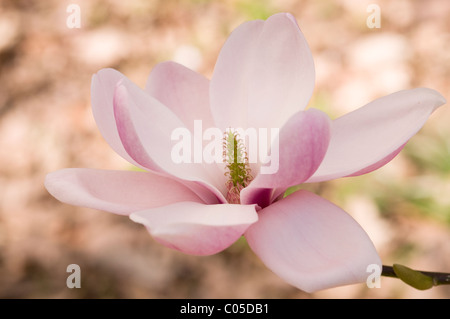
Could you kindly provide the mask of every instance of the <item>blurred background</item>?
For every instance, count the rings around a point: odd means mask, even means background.
[[[0,298],[450,298],[450,285],[419,292],[395,279],[382,277],[380,289],[369,289],[364,283],[307,294],[287,284],[267,269],[242,239],[221,254],[205,257],[187,256],[157,244],[141,226],[124,217],[63,204],[51,197],[43,187],[44,176],[49,172],[68,167],[115,169],[131,169],[130,165],[112,151],[97,130],[90,107],[90,83],[92,74],[105,67],[115,67],[142,88],[150,71],[159,61],[174,60],[210,77],[219,51],[231,31],[244,21],[264,18],[281,11],[294,13],[312,51],[316,68],[316,87],[310,106],[324,110],[333,118],[355,109],[376,98],[404,89],[419,87],[434,88],[450,100],[450,2],[446,0],[389,1],[385,0],[360,1],[340,0],[303,1],[289,0],[232,0],[218,1],[196,0],[108,0],[33,1],[23,0],[1,0],[0,8]],[[448,105],[437,110],[423,128],[391,163],[379,170],[364,176],[305,186],[342,207],[354,217],[370,235],[385,265],[399,263],[421,270],[450,272],[450,110]],[[81,268],[81,289],[66,288],[68,264],[78,264]],[[373,2],[381,8],[381,28],[367,27],[368,6]],[[67,8],[71,3],[80,6],[81,28],[67,27]]]

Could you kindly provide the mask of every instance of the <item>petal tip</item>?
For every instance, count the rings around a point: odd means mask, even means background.
[[[447,103],[447,102],[444,96],[438,92],[436,90],[435,92],[437,99],[437,104],[438,102],[439,106],[441,106]]]
[[[277,13],[269,17],[266,21],[273,19],[275,19],[279,17],[281,19],[286,19],[286,18],[292,23],[295,28],[300,29],[297,21],[293,14],[292,14],[288,12],[279,12],[281,13]]]
[[[129,215],[130,220],[134,221],[133,222],[141,224],[145,226],[146,224],[146,219],[138,212],[134,212]]]
[[[291,13],[285,13],[285,16],[289,19],[297,26],[298,26],[297,20],[295,18]]]
[[[44,180],[44,185],[47,189],[52,188],[53,188],[54,185],[59,183],[60,179],[57,178],[57,176],[61,174],[63,172],[68,170],[69,169],[65,169],[61,170],[48,173],[45,177]]]
[[[54,172],[51,172],[46,175],[44,179],[44,186],[47,190],[50,194],[53,187],[54,183]]]
[[[436,108],[441,106],[445,104],[447,102],[443,95],[437,91],[433,89],[427,88],[417,88],[416,90],[423,94],[426,98],[433,101]]]
[[[67,191],[66,193],[67,180],[72,179],[72,169],[64,169],[49,173],[45,177],[44,182],[44,186],[49,193],[51,195],[61,202],[67,202]]]

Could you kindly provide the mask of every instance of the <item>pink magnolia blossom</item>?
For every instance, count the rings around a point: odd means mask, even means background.
[[[274,14],[265,21],[257,20],[244,23],[232,32],[221,51],[211,81],[173,61],[158,64],[151,73],[144,91],[114,69],[102,69],[92,77],[92,104],[95,120],[104,138],[119,155],[147,172],[105,170],[73,168],[47,174],[45,186],[52,195],[63,202],[129,216],[132,220],[145,226],[156,241],[166,246],[188,254],[207,255],[218,253],[228,247],[243,235],[251,248],[271,270],[289,283],[307,292],[343,285],[366,281],[368,264],[382,265],[375,248],[368,236],[355,220],[340,208],[315,194],[302,190],[283,198],[283,194],[289,186],[368,173],[386,164],[397,155],[407,142],[422,126],[433,111],[446,100],[435,90],[424,88],[401,91],[376,100],[333,121],[322,111],[312,108],[305,110],[313,91],[315,76],[312,54],[292,14]],[[194,120],[200,119],[205,127],[217,127],[224,131],[228,127],[279,127],[279,170],[273,174],[258,174],[262,164],[250,165],[252,180],[236,193],[238,198],[230,202],[223,164],[186,163],[178,164],[171,160],[171,131],[182,126],[192,131]]]

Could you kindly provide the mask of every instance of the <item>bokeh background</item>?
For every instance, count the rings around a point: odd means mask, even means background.
[[[420,87],[434,88],[450,100],[450,2],[446,0],[351,1],[241,0],[210,1],[204,0],[109,0],[32,1],[24,0],[1,0],[0,8],[0,298],[450,298],[450,286],[442,286],[420,292],[395,279],[382,277],[380,289],[368,289],[364,283],[307,294],[287,284],[267,269],[242,239],[220,254],[207,257],[188,256],[158,245],[141,226],[124,217],[63,204],[51,197],[43,187],[44,176],[49,172],[68,167],[82,167],[112,169],[131,169],[130,165],[112,151],[97,130],[90,108],[90,82],[92,74],[105,67],[116,68],[142,87],[155,64],[167,60],[175,60],[210,77],[219,51],[230,32],[245,20],[265,18],[279,11],[294,13],[311,47],[316,65],[316,88],[310,105],[325,110],[333,119],[374,99],[399,90]],[[401,263],[416,269],[450,272],[450,110],[448,104],[435,112],[425,126],[408,144],[398,157],[382,169],[364,176],[304,186],[346,209],[364,228],[376,245],[384,264]],[[81,268],[81,289],[68,289],[66,285],[68,264],[78,264]],[[74,3],[81,7],[81,29],[69,29],[66,24],[68,5]],[[379,4],[381,11],[381,28],[369,29],[366,24],[369,3]]]

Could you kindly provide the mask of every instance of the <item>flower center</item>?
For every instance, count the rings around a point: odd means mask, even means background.
[[[240,191],[248,185],[252,180],[251,170],[248,163],[248,159],[244,143],[243,142],[238,133],[229,129],[225,131],[223,141],[223,159],[226,164],[226,171],[225,175],[229,178],[226,183],[227,191],[226,199],[230,204],[240,204]]]

